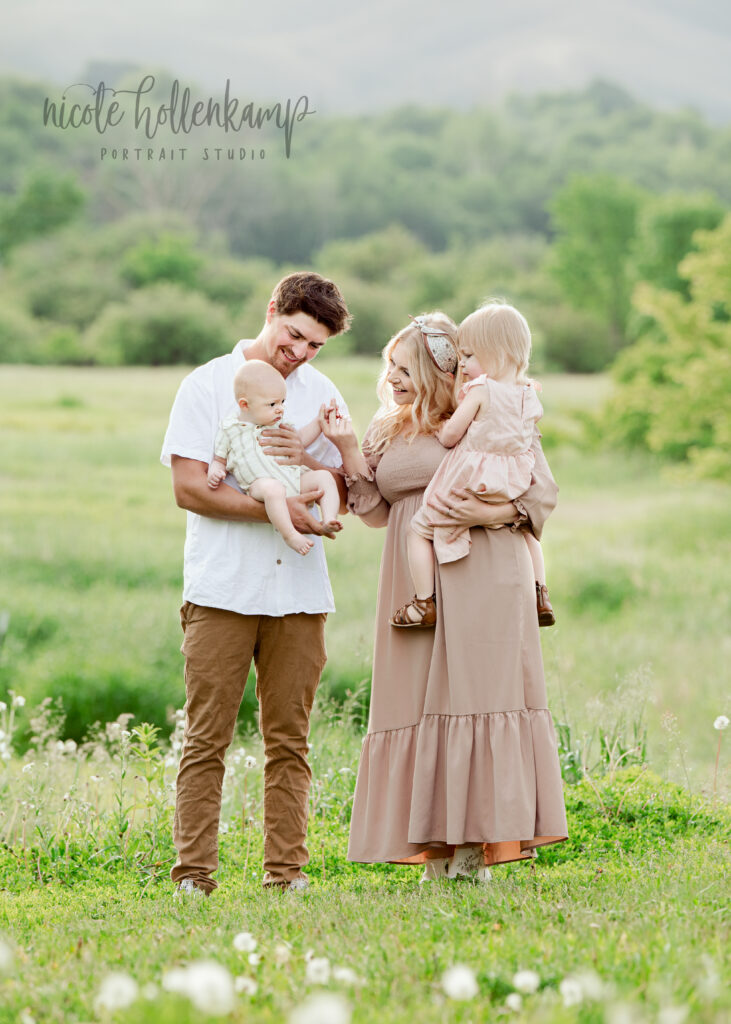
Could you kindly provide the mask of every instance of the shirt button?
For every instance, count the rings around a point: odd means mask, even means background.
[[[281,559],[277,559],[276,562],[277,565],[281,565],[282,564],[282,560]]]

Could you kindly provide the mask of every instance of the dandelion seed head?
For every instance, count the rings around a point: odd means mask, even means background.
[[[589,1000],[598,1001],[604,998],[607,994],[606,987],[602,980],[596,972],[590,969],[586,969],[575,973],[572,978],[580,985],[583,997]]]
[[[188,980],[187,971],[182,968],[174,968],[165,973],[162,978],[162,987],[165,991],[178,994],[187,995],[187,988]]]
[[[0,701],[0,713],[5,712],[7,709],[7,703],[4,701]]]
[[[143,998],[149,1001],[153,1001],[158,997],[159,993],[158,986],[151,982],[149,982],[143,986],[141,990],[141,994]]]
[[[583,1000],[583,990],[581,984],[576,978],[570,977],[566,977],[560,982],[559,991],[562,997],[564,1006],[568,1008],[575,1005],[579,1005]]]
[[[513,987],[518,991],[525,994],[532,994],[536,992],[540,984],[540,976],[534,970],[520,970],[514,975],[512,981]]]
[[[276,966],[282,966],[289,962],[291,955],[290,947],[284,943],[279,943],[274,946],[273,956],[274,962]]]
[[[97,1012],[104,1010],[111,1012],[128,1007],[136,1000],[138,993],[138,986],[135,980],[128,974],[121,972],[112,972],[105,977],[94,1001],[94,1006]]]
[[[336,966],[333,968],[332,975],[334,980],[349,985],[358,985],[360,980],[357,974],[350,967],[344,966]]]
[[[196,1009],[213,1016],[225,1016],[233,1010],[235,1001],[233,979],[226,968],[214,961],[199,961],[191,964],[186,970],[187,978],[186,993]]]
[[[729,723],[729,719],[726,715],[721,715],[716,718],[714,722],[714,729],[720,731],[724,730],[728,727]]]
[[[15,708],[21,708],[25,706],[26,700],[24,696],[18,695],[14,695],[12,699],[12,706]]]
[[[289,1019],[289,1024],[350,1024],[351,1016],[351,1010],[349,1005],[340,995],[328,993],[321,993],[310,997],[293,1011]]]
[[[254,997],[258,990],[258,984],[254,979],[244,976],[239,976],[234,979],[234,988],[237,993]]]
[[[77,747],[77,743],[73,739],[65,740],[64,747],[64,752],[70,754],[76,753]]]
[[[257,967],[261,960],[261,954],[259,953],[253,952],[248,955],[248,960],[249,964],[253,967]]]
[[[1,936],[0,938],[0,973],[6,973],[12,970],[14,962],[14,954],[12,948]]]
[[[35,1019],[30,1013],[27,1009],[23,1009],[20,1013],[18,1019],[18,1024],[36,1024]]]
[[[505,1002],[505,1007],[514,1012],[519,1012],[522,1008],[523,1001],[521,996],[518,992],[514,992],[507,995]]]
[[[468,1000],[474,998],[478,992],[478,986],[473,970],[465,965],[456,964],[443,973],[441,985],[444,991],[449,998],[457,1000]]]
[[[233,941],[233,946],[238,952],[251,953],[257,948],[257,941],[250,932],[240,932],[235,935]]]
[[[245,768],[250,769],[255,768],[257,764],[257,761],[255,757],[251,755],[248,755],[245,760]]]
[[[330,979],[331,969],[330,964],[328,959],[323,957],[313,957],[306,963],[305,976],[306,983],[312,984],[327,985]]]
[[[35,762],[31,761],[23,765],[22,772],[27,773],[32,771],[35,765]]]
[[[657,1020],[659,1024],[682,1024],[687,1019],[689,1010],[688,1006],[668,1006],[664,1007],[659,1011]]]

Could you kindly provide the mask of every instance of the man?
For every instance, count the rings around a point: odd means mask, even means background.
[[[305,842],[311,773],[306,757],[310,710],[325,661],[324,626],[327,612],[334,610],[321,536],[325,531],[307,507],[322,492],[308,492],[288,500],[292,522],[298,531],[317,535],[313,549],[304,557],[287,546],[268,521],[264,505],[242,493],[231,476],[215,491],[207,485],[207,471],[219,422],[236,409],[232,378],[246,359],[264,360],[284,375],[287,386],[285,417],[291,425],[265,431],[265,452],[290,463],[337,470],[340,454],[322,435],[305,451],[295,429],[303,426],[334,401],[345,411],[345,403],[333,383],[308,364],[331,337],[346,329],[351,317],[336,285],[314,273],[295,273],[278,282],[268,306],[265,323],[257,339],[239,341],[232,352],[196,369],[184,379],[176,396],[160,460],[171,467],[176,502],[188,511],[181,620],[184,632],[186,728],[177,781],[174,839],[179,858],[170,874],[180,893],[209,894],[218,885],[212,876],[218,865],[218,835],[225,752],[232,739],[250,663],[254,659],[265,753],[264,834],[264,885],[298,890],[308,885],[301,868],[309,861]],[[336,474],[344,502],[343,479]]]

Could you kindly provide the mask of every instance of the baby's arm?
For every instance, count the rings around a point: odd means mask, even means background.
[[[445,447],[453,447],[461,440],[477,413],[486,397],[486,389],[480,385],[469,390],[465,397],[449,420],[442,424],[436,435],[441,444]]]
[[[213,489],[217,488],[227,475],[226,463],[226,459],[219,456],[215,456],[208,466],[207,479],[209,487]]]
[[[335,412],[337,418],[340,419],[341,415],[337,407],[336,401],[334,399],[326,406],[322,406],[320,412],[317,417],[298,431],[301,440],[305,448],[312,444],[322,433],[320,417],[323,415],[328,416],[330,412]]]

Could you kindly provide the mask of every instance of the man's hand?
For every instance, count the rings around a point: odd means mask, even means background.
[[[305,465],[305,448],[297,431],[290,425],[283,424],[278,427],[269,427],[262,431],[260,438],[260,443],[265,454],[274,456],[277,462],[287,465]]]
[[[309,510],[308,506],[317,501],[323,496],[324,490],[320,489],[304,492],[299,495],[287,498],[287,502],[293,526],[299,533],[325,536],[332,540],[335,535],[334,531],[325,529],[322,523],[313,516]]]

